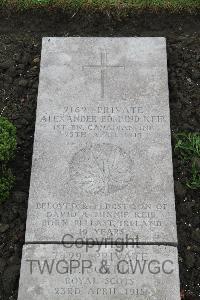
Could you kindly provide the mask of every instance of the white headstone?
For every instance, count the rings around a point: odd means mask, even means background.
[[[166,43],[164,38],[44,38],[43,41],[34,150],[30,191],[26,238],[26,242],[37,241],[61,241],[64,235],[73,233],[69,241],[79,238],[86,239],[137,239],[141,242],[177,242],[172,169],[170,127],[167,73]]]

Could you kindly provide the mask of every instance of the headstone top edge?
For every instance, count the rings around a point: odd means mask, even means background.
[[[166,41],[166,37],[162,36],[153,37],[155,36],[150,37],[146,37],[142,36],[143,37],[135,36],[123,37],[113,36],[115,37],[103,36],[100,37],[96,36],[91,37],[83,36],[77,37],[70,36],[66,37],[62,36],[64,37],[45,36],[47,37],[42,37],[42,41],[43,39],[44,41],[49,39],[58,40],[64,39],[68,40],[70,39],[75,40],[86,39],[90,40],[101,39],[115,40],[128,39],[126,40],[136,39],[151,40],[149,39],[160,40]]]

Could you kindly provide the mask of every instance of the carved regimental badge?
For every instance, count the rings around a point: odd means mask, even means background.
[[[70,174],[71,183],[74,189],[83,192],[91,194],[96,194],[100,193],[104,194],[108,194],[116,192],[126,187],[132,179],[133,175],[133,163],[128,153],[118,146],[110,144],[105,143],[103,144],[96,144],[86,147],[75,153],[71,160],[69,168]]]

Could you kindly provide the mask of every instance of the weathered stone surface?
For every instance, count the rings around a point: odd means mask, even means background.
[[[44,38],[43,41],[35,139],[26,234],[26,241],[61,241],[64,235],[71,234],[64,239],[70,241],[78,238],[99,240],[108,239],[125,239],[130,238],[144,242],[166,242],[177,243],[172,167],[166,56],[166,44],[164,38]]]
[[[88,249],[83,246],[80,250],[74,245],[68,245],[68,247],[73,246],[67,250],[63,245],[30,245],[24,247],[22,262],[18,300],[42,300],[69,299],[86,300],[103,299],[108,300],[112,299],[157,300],[176,300],[180,299],[177,258],[177,250],[175,247],[153,246],[127,246],[123,249],[118,246],[94,246]]]

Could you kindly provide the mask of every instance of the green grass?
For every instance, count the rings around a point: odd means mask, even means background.
[[[150,9],[154,10],[163,9],[176,10],[174,11],[187,10],[192,11],[200,8],[200,0],[0,0],[0,7],[13,8],[21,10],[32,8],[46,7],[49,8],[56,8],[58,7],[63,9],[82,8],[90,8],[104,10],[108,9],[112,9],[112,8],[121,10],[126,9]]]
[[[175,150],[177,150],[178,149],[183,160],[186,161],[196,158],[200,158],[200,134],[198,133],[178,133],[177,135],[176,133],[176,138],[177,142],[175,146]]]
[[[199,189],[200,187],[200,133],[180,133],[175,135],[176,141],[175,150],[178,154],[184,164],[187,164],[188,167],[190,167],[190,173],[191,177],[186,183],[187,186],[192,189]]]
[[[5,118],[1,117],[1,113],[0,116],[0,204],[6,200],[7,198],[8,200],[9,195],[14,183],[14,176],[13,176],[11,171],[8,166],[8,162],[13,158],[15,153],[17,144],[16,137],[16,129],[14,125]]]

